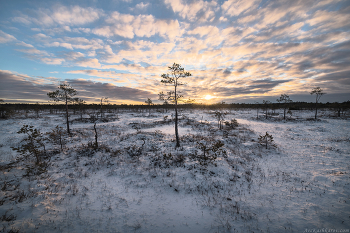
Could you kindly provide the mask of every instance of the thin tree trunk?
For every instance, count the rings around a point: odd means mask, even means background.
[[[62,137],[63,136],[59,135],[60,147],[61,145],[61,151],[63,151]]]
[[[179,137],[178,130],[178,116],[177,107],[177,103],[175,106],[175,127],[176,143],[176,147],[180,147]]]
[[[66,120],[67,128],[67,132],[70,136],[69,122],[68,109],[68,105],[67,96],[66,99]]]
[[[317,119],[317,99],[316,99],[316,106],[315,106],[316,107],[316,111],[315,111],[315,119]],[[317,97],[316,97],[317,98]]]
[[[94,124],[95,138],[95,149],[99,148],[98,147],[98,139],[97,141],[98,137],[96,127],[96,121]]]
[[[175,129],[176,143],[176,147],[180,147],[180,144],[178,130],[178,117],[177,104],[177,100],[176,87],[177,83],[175,83],[175,93],[174,91],[175,97]]]
[[[101,114],[101,120],[102,118],[102,113],[103,115],[102,108],[102,98],[101,100],[101,111],[99,112],[101,112],[100,116]]]

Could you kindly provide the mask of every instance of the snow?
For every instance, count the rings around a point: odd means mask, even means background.
[[[16,231],[23,232],[303,232],[307,229],[331,229],[350,230],[350,120],[330,117],[331,111],[320,111],[320,121],[307,120],[313,117],[313,111],[293,111],[292,120],[282,120],[280,116],[273,119],[256,119],[256,110],[232,111],[226,115],[226,120],[237,119],[239,127],[232,129],[219,130],[212,113],[203,111],[185,111],[181,113],[179,129],[182,147],[175,149],[174,125],[170,116],[164,120],[166,113],[152,112],[151,116],[130,112],[108,113],[109,122],[98,121],[96,125],[100,150],[88,149],[88,142],[94,142],[93,123],[74,120],[71,128],[73,133],[63,151],[59,151],[59,146],[45,141],[47,150],[52,152],[47,171],[39,175],[26,175],[33,164],[30,160],[14,160],[19,156],[11,147],[20,145],[24,135],[15,133],[25,124],[32,125],[44,133],[49,132],[57,125],[65,127],[64,117],[43,112],[39,118],[24,118],[20,114],[14,118],[0,121],[0,161],[1,175],[0,214],[2,222],[0,228],[4,232]],[[199,165],[201,152],[197,141],[211,147],[216,141],[221,141],[226,154],[219,153],[217,159],[207,165]],[[258,137],[267,132],[272,135],[276,146],[266,149],[258,143]],[[80,118],[72,115],[71,120]],[[132,127],[136,123],[139,129]]]

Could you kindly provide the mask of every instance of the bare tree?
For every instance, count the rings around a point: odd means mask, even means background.
[[[267,101],[263,100],[264,107],[265,109],[265,115],[267,120],[268,116],[268,111],[269,105],[272,103],[270,101],[266,100]]]
[[[191,76],[191,73],[187,72],[184,71],[184,67],[183,69],[180,64],[178,64],[174,63],[173,65],[168,67],[169,73],[161,75],[162,79],[161,82],[165,84],[167,84],[174,87],[174,91],[171,91],[167,93],[167,95],[162,92],[159,94],[159,98],[163,100],[168,100],[175,104],[175,127],[176,143],[176,147],[180,147],[180,143],[178,131],[178,111],[177,107],[179,99],[183,97],[182,96],[178,94],[178,89],[177,91],[178,86],[185,85],[178,79],[185,78]]]
[[[255,104],[257,107],[257,121],[259,117],[259,111],[260,105],[259,107],[260,103],[259,102],[255,102]]]
[[[103,116],[103,102],[108,103],[108,97],[102,97],[100,101],[101,108],[100,111],[101,119]]]
[[[283,104],[284,114],[284,121],[286,118],[286,111],[288,107],[289,109],[289,104],[293,102],[287,94],[281,94],[280,98],[276,100],[278,101],[277,102],[281,103]]]
[[[97,149],[98,147],[98,136],[96,128],[96,122],[94,122],[94,127],[95,137],[95,141],[94,148]]]
[[[83,120],[83,116],[84,106],[86,103],[84,100],[77,98],[76,100],[76,104],[78,105],[80,116],[81,121]]]
[[[313,89],[310,93],[311,95],[315,94],[316,96],[315,109],[316,107],[315,115],[315,119],[317,119],[317,105],[319,101],[322,96],[323,95],[327,93],[324,93],[322,89],[319,87],[317,87]]]
[[[222,128],[222,123],[223,123],[225,119],[225,115],[227,115],[227,113],[222,111],[215,111],[214,113],[214,117],[216,118],[218,122],[218,127],[220,131]]]
[[[146,105],[147,103],[149,107],[149,117],[150,115],[150,109],[151,111],[150,105],[154,104],[153,103],[151,99],[149,98],[145,101]]]
[[[64,102],[66,106],[66,116],[67,132],[70,136],[69,122],[68,105],[70,103],[76,102],[77,98],[73,98],[77,93],[78,92],[74,89],[68,84],[61,84],[58,86],[58,90],[51,92],[47,93],[48,97],[54,101],[57,102]]]

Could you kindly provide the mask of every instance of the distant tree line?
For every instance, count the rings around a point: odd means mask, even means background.
[[[0,106],[0,115],[2,118],[6,117],[7,112],[11,113],[15,113],[18,111],[24,111],[26,110],[35,112],[39,110],[40,111],[47,110],[53,113],[59,113],[66,110],[65,104],[44,104],[10,103],[2,103]],[[194,103],[192,104],[178,104],[178,109],[192,109],[215,110],[220,108],[229,109],[254,109],[259,108],[264,109],[264,103],[225,103],[203,104]],[[123,110],[144,111],[151,109],[157,110],[166,109],[174,109],[173,104],[155,104],[149,105],[144,104],[140,105],[132,104],[107,104],[103,106],[105,111]],[[346,101],[341,103],[336,102],[332,103],[318,103],[317,109],[329,109],[340,110],[340,115],[344,111],[350,109],[350,101]],[[315,110],[315,102],[292,102],[287,110]],[[82,107],[77,104],[71,104],[69,108],[72,111],[76,111],[77,113],[80,109],[87,110],[93,110],[100,111],[101,107],[100,103],[95,103],[91,104],[84,104]],[[269,109],[283,109],[283,103],[269,103]]]

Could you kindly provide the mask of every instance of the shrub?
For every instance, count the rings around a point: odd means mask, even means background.
[[[224,122],[225,115],[227,114],[226,112],[216,111],[214,113],[214,117],[217,119],[218,123],[218,127],[221,131],[222,127],[222,123]]]
[[[96,151],[94,145],[94,143],[90,141],[86,144],[83,143],[81,146],[78,146],[76,151],[79,156],[88,157],[93,157]]]
[[[139,157],[142,153],[142,147],[139,147],[135,145],[133,145],[131,146],[126,148],[127,153],[132,157]]]
[[[273,147],[277,147],[274,142],[273,138],[274,137],[266,132],[266,134],[264,135],[259,135],[258,142],[261,145],[266,147],[266,149],[268,149],[268,145],[272,146]]]
[[[136,130],[137,133],[140,133],[141,131],[141,126],[137,123],[130,123],[131,127]]]
[[[2,104],[0,104],[0,118],[3,119],[7,119],[12,118],[10,117],[14,115],[14,111],[10,108]]]
[[[43,152],[46,153],[45,146],[43,142],[43,135],[38,129],[34,129],[34,126],[25,125],[16,133],[21,134],[25,134],[28,136],[21,141],[25,143],[20,146],[16,147],[10,147],[14,150],[20,153],[23,157],[27,159],[31,156],[35,157],[36,161],[36,164],[39,165],[40,163],[40,159]],[[41,150],[42,147],[45,150]]]
[[[60,145],[61,150],[63,150],[63,145],[65,145],[67,141],[66,140],[63,136],[64,136],[65,132],[62,127],[61,127],[57,125],[49,134],[49,136],[48,140],[57,145]]]
[[[156,155],[151,157],[150,160],[150,164],[156,167],[163,168],[168,168],[171,166],[178,166],[176,167],[182,166],[185,161],[185,157],[183,154],[179,154],[163,153],[162,155],[156,154]]]
[[[236,129],[234,128],[238,127],[238,123],[236,119],[231,119],[231,121],[226,121],[224,122],[227,127],[231,129]]]
[[[198,156],[197,157],[198,160],[200,164],[206,166],[211,163],[215,163],[214,162],[220,154],[221,155],[226,155],[226,151],[222,148],[224,145],[225,144],[220,141],[218,141],[213,144],[209,144],[206,141],[202,140],[201,142],[197,142],[197,146],[196,147],[202,151],[202,154]]]

